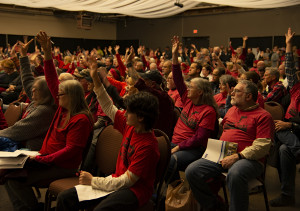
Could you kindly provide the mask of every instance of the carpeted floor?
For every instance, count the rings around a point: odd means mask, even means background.
[[[278,196],[280,193],[280,187],[279,180],[277,172],[277,170],[273,168],[268,166],[267,168],[266,179],[266,184],[268,195],[269,200],[274,198]],[[299,164],[297,168],[296,179],[296,206],[294,207],[286,207],[276,208],[270,207],[271,211],[299,211],[300,209],[300,175],[299,168]],[[249,211],[264,211],[265,207],[264,198],[262,193],[251,195],[250,194],[249,205]],[[9,200],[5,189],[3,185],[0,185],[0,211],[11,211],[13,210],[12,205]],[[40,201],[44,201],[44,194],[45,196],[46,189],[41,189],[42,196]]]

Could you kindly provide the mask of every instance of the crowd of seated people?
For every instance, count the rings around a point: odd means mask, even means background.
[[[124,55],[120,54],[120,46],[93,49],[89,51],[78,47],[73,54],[69,51],[61,52],[59,46],[52,46],[50,39],[45,32],[40,32],[36,38],[42,50],[36,46],[34,52],[29,53],[28,49],[33,40],[18,41],[12,48],[0,49],[1,66],[0,81],[1,98],[5,104],[23,102],[26,106],[21,119],[8,128],[2,111],[6,106],[0,109],[0,150],[8,150],[5,141],[16,149],[25,147],[31,150],[39,151],[41,155],[31,158],[28,162],[27,179],[20,181],[7,178],[4,185],[16,210],[34,210],[39,206],[30,186],[44,180],[52,181],[60,178],[72,176],[78,168],[82,159],[82,155],[93,129],[104,127],[109,122],[124,135],[123,142],[128,141],[128,137],[136,136],[135,151],[136,155],[128,155],[130,160],[140,166],[132,166],[119,157],[114,175],[106,178],[96,177],[84,171],[80,177],[82,184],[86,184],[98,189],[109,190],[117,190],[114,195],[94,202],[99,210],[107,206],[128,206],[131,210],[141,206],[150,198],[156,170],[147,168],[152,175],[146,175],[140,169],[148,165],[151,159],[155,168],[158,159],[157,146],[152,144],[154,140],[152,128],[160,129],[168,135],[172,146],[170,163],[164,180],[169,183],[179,178],[179,171],[184,171],[196,199],[204,209],[213,210],[222,209],[223,205],[207,183],[209,179],[218,177],[224,172],[228,172],[227,181],[230,197],[230,210],[248,210],[248,196],[247,181],[260,175],[264,169],[261,164],[269,152],[271,145],[276,146],[278,172],[281,180],[282,194],[270,202],[270,206],[287,206],[295,204],[295,180],[296,164],[300,156],[300,142],[298,137],[300,129],[299,110],[299,56],[296,48],[292,47],[293,34],[290,28],[286,35],[286,48],[273,47],[273,51],[256,49],[256,55],[247,46],[248,36],[243,37],[243,46],[233,50],[230,42],[228,48],[221,46],[199,49],[194,45],[184,47],[175,35],[172,40],[172,48],[167,47],[164,52],[159,49],[154,50],[141,46],[135,50],[132,46],[127,48]],[[218,138],[225,141],[238,143],[237,153],[227,157],[217,164],[201,158],[207,146],[208,138]],[[86,205],[72,203],[76,197],[76,190],[72,189],[59,196],[58,210],[78,209]],[[264,102],[274,101],[282,104],[286,111],[285,119],[273,121],[271,116],[264,108]],[[130,203],[124,204],[111,203],[117,197],[126,197]],[[149,147],[146,154],[140,146],[141,141],[149,141]],[[217,137],[219,126],[220,122],[222,127],[221,137]],[[177,107],[181,112],[179,119],[175,111]],[[136,106],[145,106],[145,112]],[[147,190],[147,196],[139,192]],[[147,125],[149,117],[152,124]],[[288,105],[286,96],[290,96]],[[124,148],[121,153],[128,153]]]

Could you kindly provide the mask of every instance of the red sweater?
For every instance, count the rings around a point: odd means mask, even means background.
[[[45,138],[42,147],[40,151],[41,156],[36,156],[36,161],[44,163],[51,163],[61,167],[66,168],[76,169],[80,165],[82,158],[83,151],[86,145],[89,136],[92,131],[92,124],[89,119],[85,114],[78,114],[71,116],[66,126],[65,123],[67,112],[63,107],[59,107],[56,113]],[[56,100],[57,105],[58,103],[57,97],[59,83],[52,59],[44,62],[45,66],[45,74],[47,83],[51,93]]]

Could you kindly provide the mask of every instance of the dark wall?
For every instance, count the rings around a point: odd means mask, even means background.
[[[209,42],[210,46],[221,45],[227,46],[230,38],[238,38],[246,35],[254,39],[256,38],[263,37],[283,36],[289,26],[299,35],[300,33],[300,26],[299,22],[300,18],[300,5],[291,7],[262,10],[247,11],[241,12],[210,15],[201,15],[190,17],[181,17],[179,16],[161,19],[142,19],[128,20],[125,26],[124,22],[117,24],[117,39],[139,39],[142,45],[150,46],[151,48],[164,47],[171,44],[170,40],[173,35],[178,35],[181,37],[209,37]],[[194,28],[198,30],[197,34],[193,33]]]

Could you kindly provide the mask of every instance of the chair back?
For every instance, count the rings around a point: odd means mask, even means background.
[[[155,204],[158,205],[158,200],[160,200],[161,190],[161,188],[164,182],[164,178],[168,167],[171,155],[171,148],[169,139],[167,135],[162,131],[158,129],[154,129],[154,132],[158,142],[159,151],[160,153],[160,157],[157,166],[156,173],[155,188],[157,196]]]
[[[96,151],[95,149],[96,157],[96,163],[100,172],[106,175],[114,174],[120,147],[121,149],[122,135],[120,132],[115,129],[114,129],[112,125],[109,125],[103,129],[99,136],[96,146]]]
[[[20,120],[22,116],[22,112],[23,108],[22,104],[14,105],[16,104],[9,104],[9,106],[6,110],[4,114],[6,121],[8,125],[8,127],[12,126],[13,125],[19,120]]]
[[[285,113],[283,108],[279,103],[272,101],[268,101],[270,102],[265,102],[264,105],[264,109],[270,113],[274,121],[275,120],[283,120]]]

